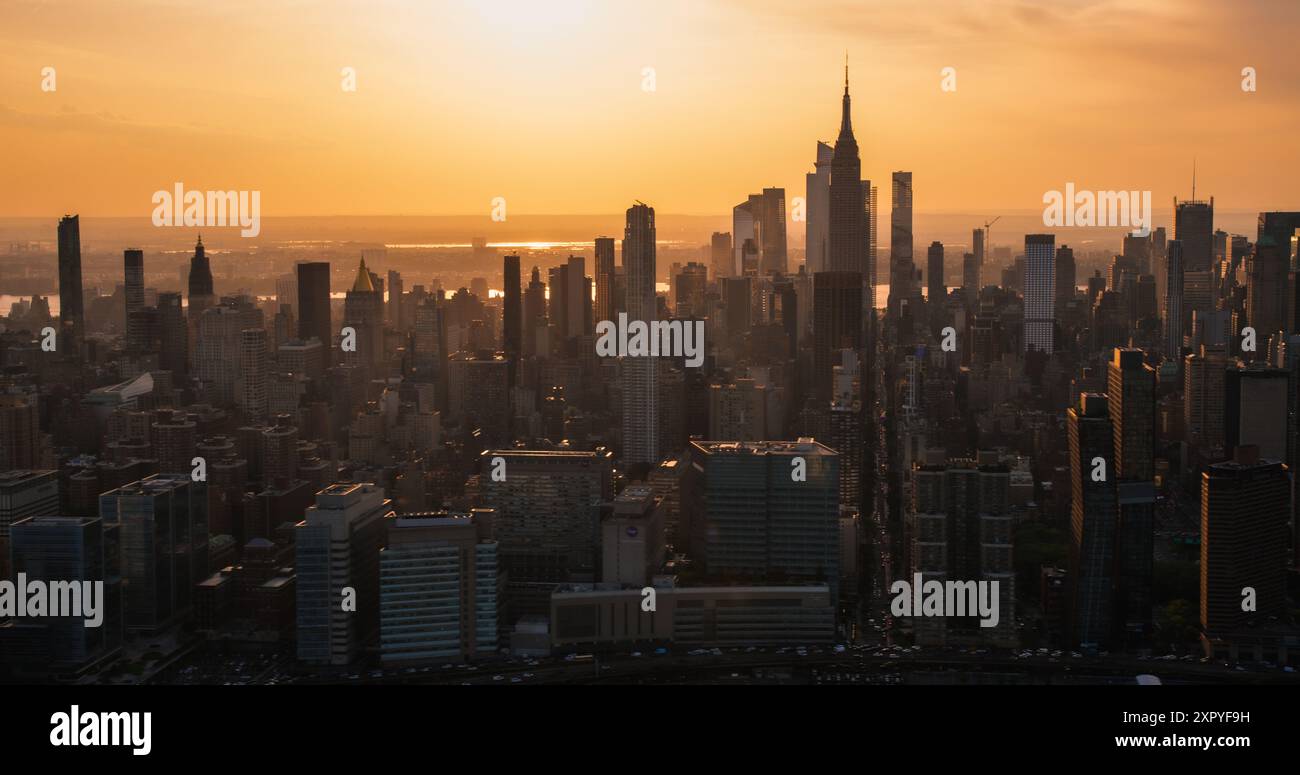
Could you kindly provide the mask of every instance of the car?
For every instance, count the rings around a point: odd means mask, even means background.
[[[515,676],[510,679],[511,683],[521,683],[523,679],[518,676]]]
[[[497,682],[504,680],[505,676],[500,674],[496,674],[498,675],[494,675],[492,681]]]
[[[633,651],[630,655],[631,657],[636,658],[643,657],[642,652],[638,651]]]

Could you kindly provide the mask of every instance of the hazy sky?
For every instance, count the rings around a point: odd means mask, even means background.
[[[1038,208],[1049,189],[1152,189],[1159,221],[1172,195],[1189,196],[1192,157],[1198,157],[1199,194],[1214,195],[1223,209],[1300,209],[1300,67],[1295,36],[1300,10],[1297,0],[1043,0],[1039,2],[932,0],[510,0],[332,1],[246,0],[2,0],[0,15],[0,216],[149,216],[153,191],[172,188],[260,190],[263,215],[487,214],[493,197],[504,196],[512,213],[612,213],[640,198],[666,213],[720,214],[764,186],[785,186],[789,197],[802,195],[818,139],[835,139],[844,53],[850,56],[855,125],[866,174],[887,190],[890,170],[912,170],[918,211],[992,212]],[[1256,67],[1259,91],[1243,93],[1241,70]],[[941,92],[941,68],[957,70],[957,91]],[[41,91],[43,67],[56,68],[56,92]],[[356,68],[356,92],[341,89],[343,67]],[[642,90],[645,67],[655,68],[655,92]]]

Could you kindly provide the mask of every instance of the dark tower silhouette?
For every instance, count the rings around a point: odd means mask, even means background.
[[[522,298],[520,260],[519,255],[505,255],[503,261],[504,285],[503,334],[505,352],[509,361],[509,385],[514,386],[517,372],[517,364],[522,352],[523,333],[522,320]]]
[[[58,265],[61,327],[65,336],[70,334],[74,344],[64,352],[73,351],[84,335],[84,301],[82,285],[81,258],[79,230],[79,215],[65,215],[58,224]]]
[[[829,217],[829,252],[827,270],[856,272],[869,277],[867,257],[868,236],[866,206],[861,178],[861,166],[858,146],[851,127],[848,69],[846,62],[841,124],[832,159]]]
[[[317,338],[328,351],[332,342],[330,310],[330,266],[328,262],[309,262],[297,264],[298,286],[298,309],[299,321],[298,332],[299,338],[305,341],[313,337]]]
[[[213,286],[213,280],[209,260],[206,256],[200,234],[195,247],[195,252],[192,258],[188,280],[188,286],[189,296],[192,304],[196,296],[203,296],[210,297],[214,295]]]

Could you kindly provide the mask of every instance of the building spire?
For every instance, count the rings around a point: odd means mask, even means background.
[[[362,256],[359,266],[357,275],[352,288],[352,292],[362,292],[373,293],[377,290],[371,279],[369,271]]]
[[[845,88],[842,100],[842,117],[840,137],[851,136],[852,132],[850,112],[850,104],[848,70],[848,54],[846,50],[845,63]]]

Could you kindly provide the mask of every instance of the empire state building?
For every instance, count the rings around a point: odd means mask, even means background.
[[[837,363],[836,352],[842,349],[858,349],[862,347],[866,318],[871,313],[864,306],[870,269],[868,258],[869,235],[865,193],[857,145],[851,126],[847,63],[840,132],[834,147],[829,188],[829,228],[826,270],[814,274],[813,325],[813,380],[814,394],[819,403],[831,401],[833,389],[833,367]]]
[[[834,147],[829,190],[829,233],[827,270],[857,272],[866,277],[871,273],[868,258],[868,227],[864,186],[861,177],[861,166],[858,147],[851,124],[848,70],[846,64],[844,93],[842,99],[842,115],[840,131]]]

